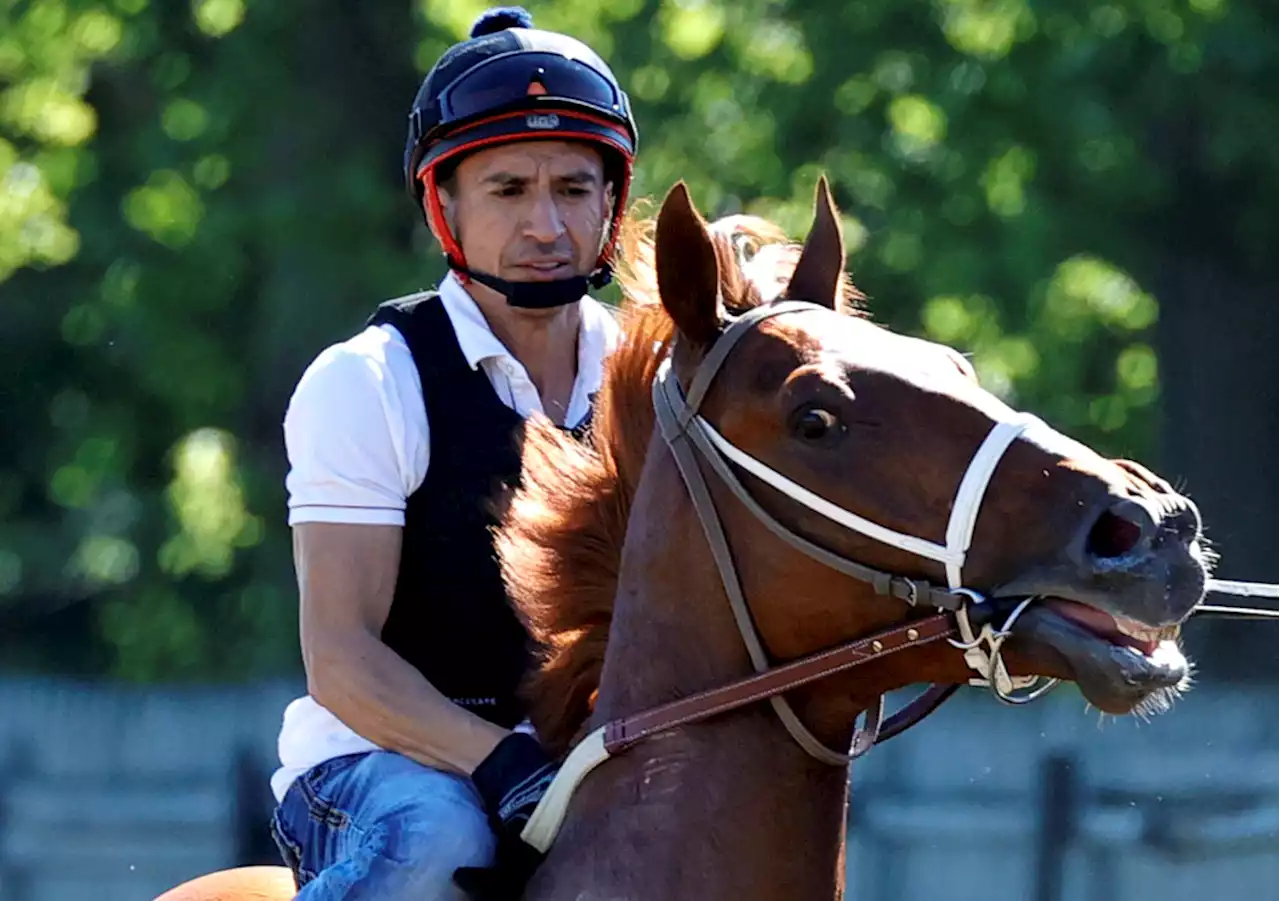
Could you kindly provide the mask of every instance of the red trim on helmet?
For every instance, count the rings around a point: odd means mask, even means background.
[[[617,133],[627,142],[631,142],[631,137],[626,128],[614,120],[570,107],[548,107],[559,113],[602,126]],[[456,131],[442,136],[439,140],[446,140],[480,127],[509,119],[519,118],[538,113],[538,109],[522,109],[507,112],[470,122]],[[431,164],[436,164],[476,145],[472,142],[468,142],[448,151]],[[508,140],[519,139],[512,135],[499,136]],[[551,133],[530,130],[530,135]],[[627,154],[631,152],[619,147],[620,151]]]
[[[611,220],[609,239],[596,261],[596,269],[605,265],[613,254],[628,194],[633,168],[633,156],[625,145],[601,135],[559,129],[544,131],[531,131],[526,134],[490,136],[462,144],[441,155],[426,166],[418,177],[423,184],[428,206],[428,215],[446,253],[463,266],[467,265],[462,249],[448,226],[437,190],[435,172],[438,165],[461,154],[497,144],[514,143],[522,140],[559,138],[605,144],[620,153],[623,159],[623,175]],[[630,137],[625,130],[609,119],[566,110],[566,115],[604,126],[625,137]],[[529,115],[529,110],[516,111],[469,123],[467,130],[507,119]],[[455,271],[455,275],[465,284],[468,280],[464,274]]]
[[[423,182],[428,204],[428,214],[430,222],[440,239],[447,256],[454,258],[462,265],[466,265],[463,253],[448,225],[436,187],[434,162],[424,170],[421,178]]]

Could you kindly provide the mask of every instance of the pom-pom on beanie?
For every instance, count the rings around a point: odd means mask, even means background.
[[[494,33],[511,28],[533,29],[533,19],[530,13],[522,7],[514,6],[510,7],[493,7],[481,14],[474,23],[469,36],[475,38]]]

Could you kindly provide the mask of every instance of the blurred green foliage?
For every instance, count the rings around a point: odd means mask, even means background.
[[[472,0],[422,0],[416,5],[224,0],[1,0],[0,42],[0,655],[6,663],[136,678],[247,678],[297,667],[296,604],[284,507],[280,416],[297,375],[323,345],[352,333],[379,300],[433,283],[442,273],[439,256],[402,192],[399,170],[405,115],[422,74],[485,6]],[[540,26],[573,32],[608,58],[633,96],[642,137],[635,196],[658,197],[683,178],[705,212],[760,212],[802,237],[819,172],[831,175],[845,219],[852,269],[879,319],[970,351],[986,385],[1106,451],[1150,457],[1162,378],[1151,335],[1160,310],[1154,276],[1191,241],[1232,272],[1274,272],[1276,239],[1276,20],[1274,4],[1233,0],[861,0],[553,0],[529,4]]]

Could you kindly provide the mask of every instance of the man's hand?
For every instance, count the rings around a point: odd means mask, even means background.
[[[523,827],[550,785],[558,769],[533,736],[520,732],[512,732],[503,738],[473,772],[472,779],[490,816],[504,829],[515,825],[517,834]]]
[[[472,779],[498,834],[494,864],[487,868],[459,868],[454,875],[455,883],[478,901],[517,901],[543,857],[541,853],[523,841],[519,836],[551,784],[558,768],[532,736],[514,731],[504,738],[475,770]]]

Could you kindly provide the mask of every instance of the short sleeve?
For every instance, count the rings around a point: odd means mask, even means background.
[[[371,327],[352,339],[324,350],[304,373],[291,397],[284,420],[284,439],[290,468],[286,480],[290,525],[308,522],[403,525],[406,500],[425,478],[429,445],[428,429],[417,372],[407,347],[395,329]]]

